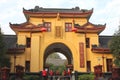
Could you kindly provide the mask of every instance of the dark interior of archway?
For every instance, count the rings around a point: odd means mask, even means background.
[[[72,64],[72,58],[73,60],[72,55],[72,54],[70,50],[65,44],[61,43],[54,43],[50,45],[46,48],[44,55],[44,65],[45,67],[45,62],[47,58],[51,53],[55,52],[59,52],[63,54],[65,57],[66,55],[67,61],[68,59],[68,64]]]

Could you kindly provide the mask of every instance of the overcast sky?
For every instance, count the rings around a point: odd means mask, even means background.
[[[36,6],[39,6],[45,8],[72,8],[78,6],[81,8],[79,9],[88,9],[88,10],[93,8],[94,10],[92,15],[89,21],[94,24],[103,24],[107,23],[106,28],[100,35],[113,35],[113,34],[118,28],[119,23],[120,25],[120,0],[0,0],[0,26],[2,29],[2,31],[3,33],[8,35],[15,34],[10,28],[9,26],[9,22],[14,23],[19,23],[17,24],[25,22],[26,20],[23,13],[23,8],[28,9],[32,9]]]

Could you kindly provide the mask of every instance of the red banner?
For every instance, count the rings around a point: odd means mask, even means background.
[[[79,44],[79,48],[80,60],[80,68],[84,68],[85,64],[84,63],[84,43],[80,42]]]

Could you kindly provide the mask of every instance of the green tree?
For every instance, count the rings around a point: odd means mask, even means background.
[[[120,24],[119,27],[118,31],[115,32],[113,37],[112,38],[110,42],[110,45],[109,46],[114,58],[114,64],[118,67],[120,67]]]
[[[0,30],[0,67],[4,67],[5,66],[10,67],[10,60],[8,56],[6,54],[7,49],[6,48],[5,43],[3,39],[3,35]]]
[[[65,64],[56,66],[57,65],[55,65],[51,63],[47,63],[46,61],[46,65],[48,65],[50,70],[57,71],[58,70],[61,75],[64,69],[65,71],[66,66],[65,68]],[[55,59],[61,59],[62,60],[59,54],[56,53],[58,52],[55,52],[51,54],[46,58],[50,58],[54,60]]]
[[[61,59],[61,58],[56,52],[51,54],[47,57],[50,58],[57,59]]]

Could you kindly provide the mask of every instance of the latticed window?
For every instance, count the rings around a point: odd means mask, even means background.
[[[72,30],[72,23],[65,23],[65,31],[67,32],[71,32]]]
[[[86,48],[89,48],[90,46],[90,39],[88,38],[86,38]]]
[[[44,22],[44,26],[47,30],[49,33],[51,30],[51,22]]]
[[[26,38],[26,46],[28,49],[31,45],[31,38]]]

